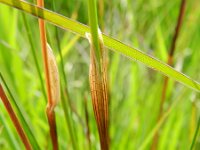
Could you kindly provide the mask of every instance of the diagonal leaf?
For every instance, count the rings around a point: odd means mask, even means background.
[[[19,118],[22,123],[23,128],[25,131],[28,137],[29,138],[34,150],[40,150],[40,148],[35,136],[33,133],[33,132],[30,126],[29,125],[27,120],[24,114],[24,110],[23,109],[18,102],[14,97],[9,88],[7,84],[6,83],[6,82],[1,73],[0,71],[0,81],[2,81],[2,82],[9,94],[11,98],[10,100],[13,102],[14,107],[15,107]]]
[[[149,67],[158,71],[171,78],[173,78],[177,81],[182,83],[187,86],[198,91],[199,93],[200,89],[200,84],[183,74],[177,71],[168,65],[150,56],[135,48],[133,48],[119,41],[104,34],[103,33],[103,38],[105,46],[110,49],[116,52],[118,52],[132,59],[137,60],[143,63]],[[66,30],[68,30],[85,38],[85,33],[90,31],[88,26],[72,20],[68,18],[53,12],[46,9],[40,8],[34,5],[24,1],[20,0],[0,0],[0,2],[24,11],[37,17],[38,17],[42,18],[51,23],[56,25],[57,26]]]

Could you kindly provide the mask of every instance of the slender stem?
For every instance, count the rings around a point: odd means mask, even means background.
[[[21,139],[24,144],[24,145],[27,150],[32,150],[31,144],[30,143],[20,123],[10,103],[5,93],[1,84],[0,82],[0,97],[10,117]]]
[[[0,78],[2,81],[2,82],[6,89],[9,95],[10,96],[15,108],[16,108],[18,116],[19,117],[21,122],[22,122],[22,126],[24,127],[25,132],[26,132],[28,137],[30,140],[31,144],[33,148],[33,149],[40,150],[39,144],[38,143],[33,133],[33,132],[28,124],[28,122],[26,118],[25,117],[23,109],[20,106],[15,99],[8,86],[2,74],[1,73],[0,71]]]
[[[46,36],[45,24],[43,20],[41,19],[39,19],[39,22],[40,36],[42,48],[43,59],[44,63],[45,71],[46,84],[47,90],[48,100],[48,104],[51,106],[53,102],[52,101],[51,90],[50,79],[49,70],[48,63],[47,48],[47,43],[46,45],[47,41]],[[39,7],[44,7],[44,5],[43,0],[38,0],[37,2]]]
[[[91,149],[91,143],[90,132],[89,119],[88,108],[87,104],[88,106],[87,102],[87,98],[85,95],[84,100],[84,108],[85,114],[86,128],[86,135],[89,146],[89,149]]]
[[[102,32],[104,32],[104,0],[98,0],[99,8],[99,20],[101,21],[99,21]]]
[[[175,50],[178,36],[181,28],[182,22],[184,15],[186,3],[186,0],[182,0],[180,7],[179,14],[175,30],[173,38],[171,44],[170,50],[169,52],[167,64],[171,66],[173,65],[173,57]],[[163,112],[163,108],[166,98],[167,89],[169,81],[169,78],[168,77],[164,77],[164,81],[162,91],[161,100],[159,110],[158,119],[157,117],[157,122],[160,122],[158,121],[162,118]],[[158,149],[157,148],[158,143],[159,139],[159,135],[157,131],[154,136],[152,145],[151,149],[154,150]]]
[[[99,69],[101,69],[100,64],[100,58],[101,54],[100,50],[98,34],[98,22],[97,15],[96,0],[88,0],[88,8],[89,6],[88,10],[89,20],[90,27],[92,38],[92,42],[94,45],[95,49],[94,54],[95,52],[95,57],[96,57]]]
[[[62,74],[64,80],[63,87],[64,85],[64,89],[65,93],[61,92],[62,95],[61,102],[62,100],[62,104],[64,111],[64,112],[68,126],[68,128],[72,142],[73,149],[75,150],[77,149],[76,136],[74,135],[76,135],[75,131],[77,130],[73,130],[74,124],[74,122],[72,118],[72,102],[69,95],[67,84],[67,77],[65,73],[64,67],[64,63],[62,54],[60,45],[60,41],[58,32],[58,28],[56,26],[55,29],[56,35],[57,47],[58,51],[60,60],[60,66]],[[56,9],[55,4],[55,0],[53,0],[52,5],[53,10],[55,11]],[[68,110],[66,106],[67,106],[66,102],[65,101],[66,99],[69,107],[70,105],[70,109]],[[62,82],[61,84],[61,90],[62,92]]]
[[[41,19],[39,19],[39,24],[40,34],[42,49],[43,59],[45,71],[46,86],[47,90],[48,100],[46,111],[47,117],[48,117],[48,121],[50,128],[50,133],[53,146],[53,149],[56,150],[58,149],[58,142],[57,135],[56,124],[55,113],[53,109],[53,103],[51,89],[50,77],[49,70],[48,62],[47,47],[47,41],[46,37],[45,24],[43,20]],[[37,3],[39,7],[44,7],[44,1],[42,0],[37,0]]]
[[[53,109],[52,108],[52,107],[47,106],[46,110],[47,118],[48,116],[48,121],[50,128],[50,134],[53,146],[53,150],[58,150],[58,141],[57,137],[56,122],[55,113]]]
[[[43,94],[43,95],[46,101],[47,97],[45,91],[45,90],[42,79],[42,75],[40,70],[39,65],[36,54],[36,49],[33,43],[33,41],[30,27],[27,21],[26,17],[24,13],[22,13],[22,17],[24,22],[24,26],[26,30],[27,36],[28,34],[28,38],[31,48],[30,47],[31,51],[31,52],[33,56],[34,61],[36,68],[40,81]]]
[[[197,136],[199,131],[200,125],[200,118],[199,116],[197,127],[193,138],[192,143],[190,147],[190,150],[193,150]]]

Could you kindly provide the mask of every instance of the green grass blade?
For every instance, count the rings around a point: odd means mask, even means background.
[[[74,36],[69,42],[68,44],[67,42],[67,44],[64,48],[63,47],[61,51],[63,59],[65,56],[66,58],[66,56],[69,52],[70,50],[75,44],[79,39],[81,37],[78,35]],[[61,63],[59,62],[61,62],[61,58],[59,53],[56,57],[57,62]]]
[[[190,149],[191,150],[195,149],[194,148],[196,139],[199,131],[200,125],[200,118],[199,116],[197,127],[194,135]]]
[[[23,115],[24,110],[23,112],[22,109],[18,103],[15,99],[10,90],[3,77],[1,73],[0,74],[0,78],[2,82],[9,94],[13,103],[15,108],[16,108],[18,115],[19,118],[22,123],[23,128],[27,135],[30,141],[32,146],[34,149],[35,150],[40,150],[39,144],[38,144],[36,139],[33,133],[33,132],[29,126],[26,119],[24,113]]]
[[[133,48],[119,41],[104,34],[103,37],[104,42],[105,46],[128,57],[132,59],[137,60],[154,69],[158,71],[171,78],[174,78],[175,80],[184,84],[191,88],[196,89],[194,90],[200,91],[200,84],[183,74],[177,71],[168,65],[150,56],[135,48]],[[88,26],[87,28],[87,26],[58,14],[53,12],[46,9],[40,8],[36,6],[26,2],[19,0],[0,0],[0,2],[19,9],[24,11],[35,16],[42,18],[51,23],[56,25],[61,28],[68,30],[85,38],[85,33],[90,31]]]
[[[43,82],[42,77],[42,76],[39,66],[38,60],[36,54],[36,49],[34,45],[34,42],[33,42],[31,30],[25,15],[23,12],[22,16],[24,24],[24,25],[27,35],[30,45],[31,52],[33,56],[34,61],[36,68],[40,81],[43,95],[46,101],[47,98]]]
[[[18,142],[16,140],[12,132],[12,131],[7,123],[7,121],[4,116],[2,112],[0,114],[0,121],[5,129],[4,129],[6,132],[8,136],[9,142],[10,144],[11,142],[10,147],[11,147],[16,150],[20,150],[20,146]]]
[[[67,75],[65,74],[64,65],[63,57],[60,45],[60,41],[57,27],[55,27],[56,37],[57,46],[59,47],[57,47],[59,54],[60,62],[60,66],[62,74],[62,76],[64,81],[63,86],[61,81],[61,92],[62,96],[61,100],[62,102],[62,106],[64,110],[65,117],[68,125],[68,130],[70,134],[71,142],[72,140],[72,145],[74,150],[78,149],[77,146],[78,148],[78,143],[75,141],[77,140],[76,137],[76,130],[73,130],[74,124],[74,120],[72,118],[72,111],[71,107],[69,107],[71,109],[68,111],[68,110],[66,106],[67,106],[65,101],[69,102],[68,103],[68,106],[71,106],[72,106],[71,101],[67,84]],[[56,10],[55,5],[55,1],[53,0],[52,6],[54,11]],[[64,92],[63,94],[62,89],[65,89],[66,94],[65,95],[64,97]],[[70,111],[70,114],[69,112]]]

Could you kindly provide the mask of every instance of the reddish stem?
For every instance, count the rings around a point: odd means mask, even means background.
[[[179,34],[182,23],[183,18],[185,10],[186,2],[186,0],[182,0],[179,12],[179,14],[175,30],[171,45],[170,50],[168,55],[168,59],[167,61],[168,65],[172,66],[173,64],[173,58],[176,46],[177,39]],[[168,77],[164,77],[164,81],[162,90],[161,101],[159,110],[159,114],[157,120],[158,123],[159,121],[162,117],[163,111],[163,106],[165,102],[166,98],[167,89],[169,81],[169,78]],[[156,150],[157,148],[159,137],[159,135],[157,131],[154,136],[153,141],[151,148],[152,150]]]
[[[45,24],[43,20],[41,19],[39,19],[40,38],[41,40],[42,50],[44,66],[45,70],[46,86],[47,90],[48,102],[46,110],[47,118],[48,116],[48,121],[50,129],[50,133],[53,146],[53,148],[54,150],[58,150],[58,142],[57,135],[56,124],[55,113],[53,109],[53,105],[51,89],[50,77],[48,63],[47,46],[47,41],[46,37]],[[42,0],[37,0],[37,3],[39,7],[44,7],[44,1]]]
[[[6,95],[0,83],[0,97],[10,117],[18,133],[18,134],[20,137],[22,141],[23,142],[26,149],[27,150],[32,150],[32,148],[28,139],[27,136],[26,136],[24,131],[15,113]]]

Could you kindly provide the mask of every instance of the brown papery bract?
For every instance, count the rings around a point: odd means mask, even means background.
[[[109,143],[108,124],[108,97],[107,78],[107,62],[106,51],[104,47],[102,36],[100,32],[99,31],[100,48],[101,52],[100,61],[100,67],[102,68],[98,68],[97,61],[96,63],[97,59],[95,58],[95,54],[94,52],[95,50],[93,45],[91,41],[92,41],[91,36],[88,32],[86,35],[87,39],[88,38],[90,45],[90,66],[89,73],[90,87],[92,100],[93,108],[96,120],[99,133],[101,148],[103,150],[108,150],[109,148]]]
[[[54,55],[52,50],[49,44],[47,44],[47,47],[48,61],[49,74],[50,78],[51,88],[52,104],[51,108],[54,109],[54,107],[58,104],[60,97],[60,83],[58,69],[56,62],[55,55]]]

